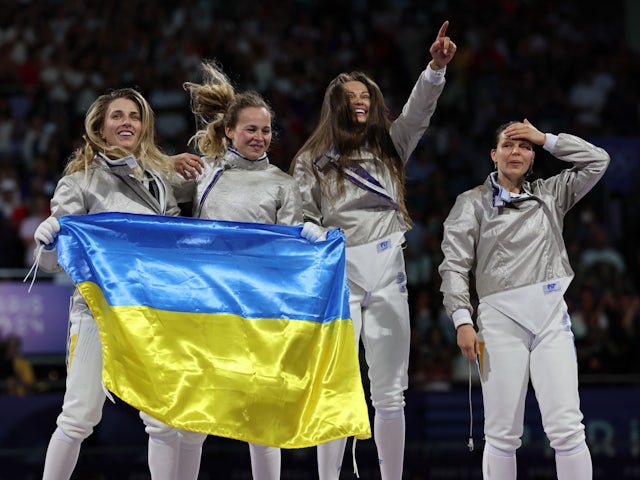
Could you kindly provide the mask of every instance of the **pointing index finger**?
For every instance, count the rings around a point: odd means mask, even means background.
[[[441,26],[437,36],[439,38],[444,38],[449,24],[449,21],[447,20]]]

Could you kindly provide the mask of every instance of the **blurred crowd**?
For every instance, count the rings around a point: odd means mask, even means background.
[[[3,3],[0,21],[0,243],[0,269],[24,269],[31,266],[34,228],[48,215],[49,200],[68,157],[81,138],[86,107],[109,88],[136,86],[155,109],[159,143],[166,153],[184,152],[195,127],[182,82],[200,80],[200,60],[216,59],[240,89],[254,88],[268,99],[276,113],[270,160],[285,170],[315,124],[326,84],[341,71],[363,70],[375,79],[384,93],[392,116],[397,116],[421,70],[426,67],[430,43],[444,19],[450,20],[449,32],[459,49],[447,72],[447,83],[430,127],[408,167],[408,202],[415,225],[407,237],[406,256],[413,326],[411,381],[412,388],[434,388],[465,380],[468,367],[458,352],[454,329],[442,310],[437,268],[441,260],[440,245],[443,221],[458,194],[484,181],[491,168],[489,154],[494,128],[508,120],[528,118],[541,131],[574,133],[596,143],[604,139],[637,139],[640,131],[640,99],[635,80],[640,77],[640,56],[629,46],[624,0],[583,3],[546,0],[434,0],[323,1],[283,0],[276,6],[264,2],[204,0],[107,2],[94,0],[19,0]],[[567,217],[564,234],[576,275],[566,298],[570,308],[581,374],[599,379],[640,374],[640,361],[633,348],[640,343],[639,282],[640,251],[634,233],[638,223],[639,167],[636,159],[622,185],[604,179]],[[562,166],[540,150],[533,175],[549,176]],[[617,168],[617,157],[612,153],[611,171]]]
[[[12,334],[5,337],[0,333],[0,393],[6,393],[10,395],[23,396],[42,389],[41,384],[36,381],[35,369],[29,360],[23,356],[21,351],[22,341],[20,337]]]

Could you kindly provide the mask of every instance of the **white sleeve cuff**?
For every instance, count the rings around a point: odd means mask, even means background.
[[[425,77],[429,83],[437,85],[443,83],[445,80],[445,75],[447,67],[446,66],[439,70],[431,69],[430,62],[424,72]]]
[[[543,146],[544,149],[549,152],[553,152],[555,149],[556,144],[558,140],[558,136],[550,133],[546,133],[545,136],[545,142]]]
[[[473,325],[473,321],[471,317],[470,312],[466,309],[460,309],[453,312],[452,317],[453,322],[456,329],[460,326],[464,324],[469,324]]]

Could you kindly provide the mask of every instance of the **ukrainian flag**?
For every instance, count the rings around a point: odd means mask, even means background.
[[[300,237],[301,227],[215,221],[188,218],[116,213],[61,216],[61,229],[56,243],[59,261],[86,300],[98,324],[103,352],[103,380],[105,387],[127,403],[174,427],[281,448],[303,448],[350,435],[363,440],[371,436],[367,409],[360,374],[354,331],[349,312],[344,236],[338,229],[329,231],[325,242],[311,243]]]

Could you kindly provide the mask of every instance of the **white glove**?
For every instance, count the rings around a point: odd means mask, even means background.
[[[311,222],[304,222],[303,227],[301,232],[301,236],[311,242],[317,242],[326,240],[326,231],[321,227]]]
[[[34,234],[34,239],[37,244],[41,244],[46,245],[52,244],[55,240],[60,229],[60,225],[57,218],[51,216],[44,220],[37,228]]]

